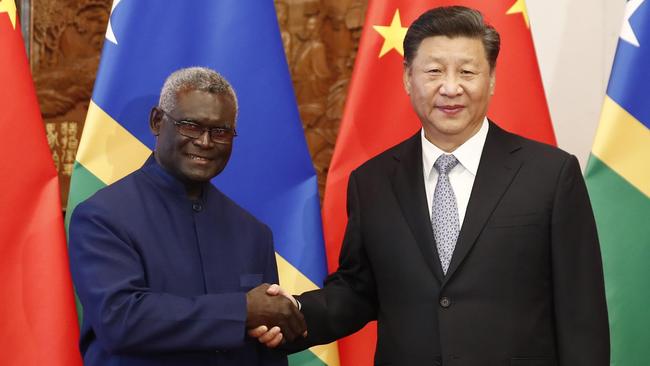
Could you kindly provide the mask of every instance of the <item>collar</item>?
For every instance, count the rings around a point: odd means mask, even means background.
[[[478,132],[452,152],[462,166],[475,176],[477,172],[481,156],[489,128],[489,123],[485,116],[481,127]],[[446,153],[426,139],[423,128],[421,130],[422,152],[423,170],[424,176],[428,177],[433,169],[433,165],[440,155]]]
[[[163,188],[168,190],[189,200],[187,196],[185,185],[181,181],[171,174],[157,162],[153,153],[152,153],[141,168],[146,175],[152,179],[155,183]],[[206,183],[202,190],[202,196],[199,201],[204,201],[209,187],[206,187],[210,183]]]

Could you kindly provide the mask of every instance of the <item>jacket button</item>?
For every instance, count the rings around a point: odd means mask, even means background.
[[[202,206],[201,203],[197,202],[194,202],[192,205],[192,209],[196,212],[200,212],[202,210]]]
[[[442,297],[439,302],[441,307],[446,308],[450,307],[451,303],[450,299],[447,297]]]

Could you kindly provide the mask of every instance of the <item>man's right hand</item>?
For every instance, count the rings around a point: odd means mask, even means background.
[[[269,284],[263,284],[247,292],[247,316],[246,325],[247,329],[257,328],[261,326],[265,326],[269,328],[279,327],[282,334],[282,338],[290,342],[306,334],[306,324],[302,314],[290,299],[284,296],[274,296],[267,294]]]

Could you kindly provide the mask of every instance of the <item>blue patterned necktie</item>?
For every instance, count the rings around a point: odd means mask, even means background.
[[[453,155],[443,154],[434,162],[434,167],[439,173],[434,193],[432,212],[432,224],[434,236],[436,243],[439,257],[444,274],[446,274],[450,263],[459,233],[459,219],[455,194],[450,183],[448,173],[458,164],[458,160]]]

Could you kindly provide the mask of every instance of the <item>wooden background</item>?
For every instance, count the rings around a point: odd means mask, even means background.
[[[25,20],[27,44],[38,97],[54,162],[59,173],[62,201],[66,205],[71,174],[94,82],[111,7],[112,0],[22,0],[23,13],[30,16]],[[363,23],[367,0],[276,0],[275,4],[286,54],[288,61],[307,142],[317,174],[321,197],[338,130]]]

